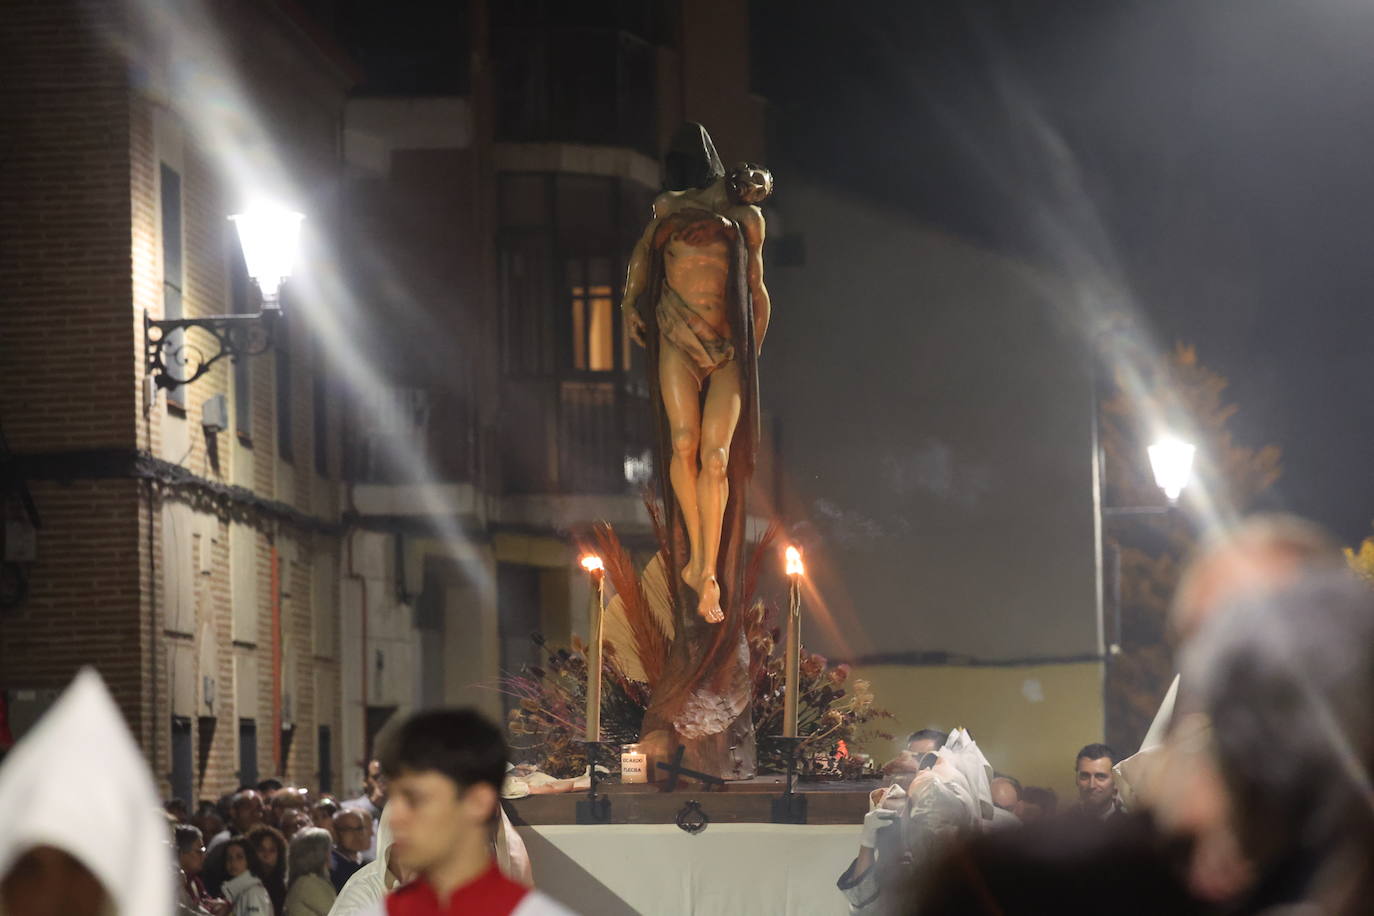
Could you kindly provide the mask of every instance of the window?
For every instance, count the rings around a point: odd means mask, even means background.
[[[183,315],[183,267],[181,178],[177,171],[162,162],[160,169],[161,190],[160,199],[163,267],[164,317],[170,320],[181,319]],[[183,352],[185,330],[178,329],[168,334],[169,343],[163,351],[168,360],[168,373],[174,377],[184,377],[185,362]],[[185,387],[180,386],[168,389],[167,396],[169,406],[185,409]]]
[[[171,724],[171,747],[172,759],[171,786],[172,796],[186,801],[189,810],[194,810],[192,730],[190,717],[173,716]]]
[[[239,723],[239,764],[238,779],[240,785],[254,785],[259,781],[257,759],[257,734],[256,721],[252,719],[240,718]]]
[[[296,729],[295,724],[287,722],[282,725],[280,732],[280,758],[277,762],[276,771],[285,778],[289,772],[290,755]]]
[[[551,246],[548,237],[527,233],[508,235],[502,240],[498,257],[503,331],[503,366],[510,375],[552,375],[557,371],[554,317],[551,313]]]
[[[228,265],[230,280],[231,312],[235,314],[253,314],[256,310],[254,296],[243,253],[235,233],[231,230],[226,233]],[[244,356],[232,361],[233,395],[236,433],[242,443],[251,444],[252,432],[252,390],[251,357]]]
[[[492,57],[496,64],[495,82],[498,140],[586,143],[626,146],[656,157],[657,111],[656,48],[646,40],[616,28],[614,21],[558,21],[552,17],[530,18],[504,10],[496,15],[492,31]],[[553,25],[529,26],[540,18]]]
[[[622,335],[617,327],[610,262],[608,258],[577,258],[568,260],[565,265],[565,279],[570,285],[571,320],[573,353],[572,366],[576,371],[608,372],[628,367],[628,351],[617,366],[616,337]]]
[[[327,724],[318,725],[317,746],[319,773],[319,793],[331,793],[333,788],[332,781],[332,737],[331,726]]]
[[[631,368],[632,353],[618,310],[626,253],[643,228],[648,215],[648,192],[625,189],[617,179],[589,175],[507,174],[501,176],[499,261],[503,328],[503,367],[508,374],[530,376],[625,372]],[[632,211],[635,225],[627,225]]]

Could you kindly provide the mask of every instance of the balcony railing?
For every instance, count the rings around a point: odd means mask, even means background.
[[[503,411],[501,437],[503,445],[502,471],[506,493],[605,494],[637,493],[648,478],[649,416],[645,397],[617,381],[561,380],[540,379],[511,382],[512,409]]]

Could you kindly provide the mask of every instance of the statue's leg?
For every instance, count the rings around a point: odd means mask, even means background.
[[[741,411],[741,378],[738,363],[731,361],[713,373],[708,382],[701,426],[701,470],[698,481],[698,499],[701,515],[702,539],[702,585],[699,591],[699,613],[709,622],[718,622],[724,619],[720,604],[720,589],[717,577],[719,552],[725,511],[729,496],[728,468],[730,448]]]
[[[701,528],[698,504],[698,452],[701,434],[700,387],[696,376],[677,347],[666,340],[661,340],[659,362],[660,388],[668,421],[673,451],[670,466],[670,483],[678,502],[687,531],[690,549],[689,565],[682,571],[683,580],[694,589],[700,589]]]

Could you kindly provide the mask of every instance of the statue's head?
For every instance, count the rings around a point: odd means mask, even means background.
[[[738,163],[732,167],[727,176],[727,183],[732,196],[742,204],[758,205],[773,194],[774,184],[772,173],[764,167],[751,163]]]
[[[664,163],[664,189],[668,191],[682,191],[694,189],[703,189],[725,176],[725,170],[708,133],[702,125],[694,122],[686,122],[677,130],[665,156]]]

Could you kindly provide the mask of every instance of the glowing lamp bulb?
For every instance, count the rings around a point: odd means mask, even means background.
[[[1189,482],[1196,450],[1195,446],[1172,438],[1166,438],[1148,447],[1148,453],[1154,476],[1157,484],[1171,502],[1176,501]]]
[[[581,558],[580,564],[583,569],[590,573],[598,573],[604,570],[604,564],[600,557],[593,555],[586,555]]]
[[[303,214],[278,206],[269,204],[254,204],[243,213],[229,217],[237,230],[249,275],[258,282],[264,299],[269,303],[275,303],[282,282],[291,275]]]
[[[789,576],[799,576],[804,574],[804,567],[799,549],[794,546],[788,546],[785,551],[786,567],[786,574]]]

